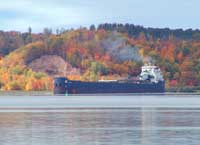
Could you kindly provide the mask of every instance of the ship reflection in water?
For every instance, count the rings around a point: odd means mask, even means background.
[[[71,144],[72,145],[134,145],[132,144],[141,145],[180,145],[200,144],[199,137],[200,139],[200,108],[191,108],[180,107],[176,108],[172,107],[171,108],[157,107],[138,107],[134,108],[106,108],[84,108],[80,109],[76,108],[69,108],[39,109],[33,109],[29,108],[24,110],[16,109],[11,110],[7,109],[0,109],[0,137],[1,145],[61,145]]]

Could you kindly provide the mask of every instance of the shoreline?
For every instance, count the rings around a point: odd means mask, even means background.
[[[171,95],[172,96],[177,95],[175,96],[185,95],[183,96],[192,95],[196,95],[194,96],[200,95],[200,90],[196,91],[183,91],[167,89],[166,90],[164,93],[118,93],[96,94],[68,94],[54,95],[53,92],[54,91],[0,91],[0,97],[8,96],[67,96],[98,96],[125,96],[144,96],[142,95],[149,96],[156,96],[160,95],[167,96]]]

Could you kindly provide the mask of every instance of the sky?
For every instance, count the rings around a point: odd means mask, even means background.
[[[200,29],[200,14],[199,10],[200,0],[5,0],[0,2],[0,30],[8,31],[15,30],[24,32],[28,30],[28,26],[32,28],[33,32],[42,32],[44,28],[52,28],[54,31],[58,28],[64,28],[66,29],[84,27],[88,27],[92,24],[95,24],[96,26],[101,23],[130,23],[147,27],[162,28],[166,28],[166,27],[174,29],[178,28],[189,29],[189,28],[196,29]]]

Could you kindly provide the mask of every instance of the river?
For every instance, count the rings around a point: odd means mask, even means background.
[[[34,96],[18,96],[14,95],[8,96],[0,96],[0,145],[64,145],[68,144],[73,145],[181,145],[200,145],[200,95],[196,94],[133,94],[119,95],[67,96],[55,96],[51,95],[41,96],[38,95]]]

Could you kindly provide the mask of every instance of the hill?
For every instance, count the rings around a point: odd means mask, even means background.
[[[146,62],[150,62],[160,66],[166,79],[167,87],[172,86],[176,87],[189,86],[198,86],[200,83],[200,41],[198,37],[199,30],[191,30],[191,37],[187,31],[183,31],[179,36],[175,32],[178,30],[169,30],[169,35],[164,33],[166,30],[153,29],[151,34],[149,28],[145,28],[139,29],[130,25],[120,25],[114,28],[115,24],[109,24],[109,29],[103,25],[99,25],[97,31],[93,25],[90,29],[82,28],[75,30],[67,30],[52,35],[51,30],[47,29],[41,34],[32,34],[30,28],[28,33],[12,32],[4,32],[0,33],[0,52],[1,56],[0,65],[0,81],[1,89],[8,90],[47,90],[52,89],[52,78],[55,76],[66,75],[68,78],[87,81],[95,81],[103,77],[105,79],[116,79],[118,78],[138,75],[140,71],[140,67]],[[156,35],[153,31],[159,31],[160,35]],[[130,31],[137,32],[137,34]]]

